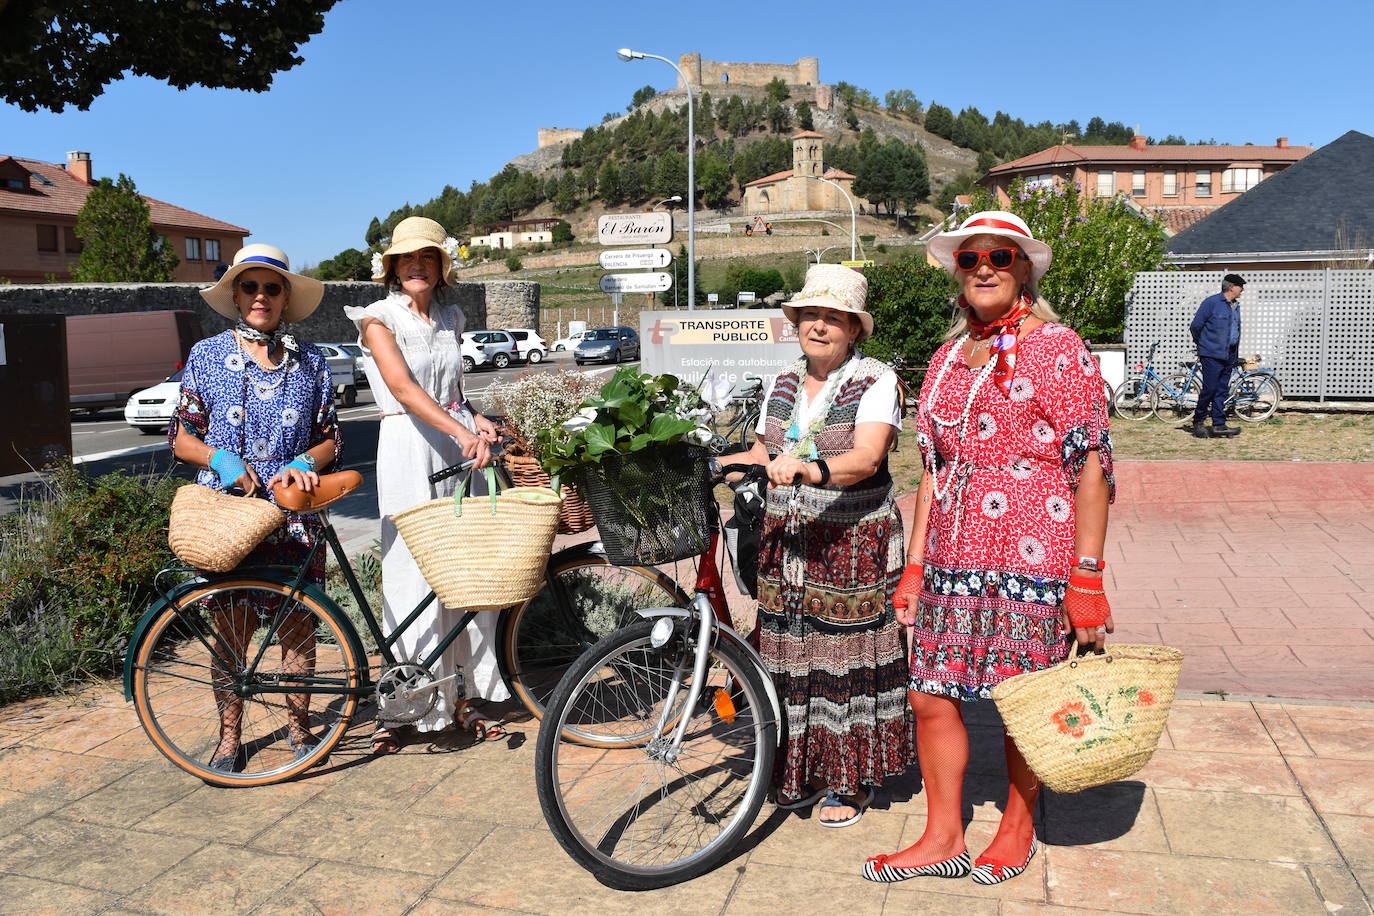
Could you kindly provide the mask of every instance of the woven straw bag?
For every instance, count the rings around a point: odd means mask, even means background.
[[[391,516],[427,582],[445,606],[477,611],[498,610],[525,602],[541,588],[558,521],[561,497],[548,487],[512,487],[499,492],[493,467],[486,468],[489,496],[464,496],[466,480],[451,497],[436,498]]]
[[[1040,671],[1014,676],[993,687],[991,693],[1008,732],[1034,772],[1047,787],[1058,792],[1076,792],[1129,777],[1143,767],[1153,755],[1173,701],[1183,657],[1180,650],[1166,646],[1115,645],[1105,654],[1076,658]]]
[[[574,486],[563,482],[562,489],[563,503],[559,514],[558,533],[567,534],[580,533],[594,526],[595,522],[590,508]],[[553,488],[552,480],[536,458],[506,454],[502,458],[515,486],[523,486]]]
[[[170,511],[168,544],[173,553],[188,565],[213,572],[226,572],[234,569],[270,533],[282,524],[286,514],[269,501],[248,496],[237,496],[198,484],[186,484],[175,492]]]

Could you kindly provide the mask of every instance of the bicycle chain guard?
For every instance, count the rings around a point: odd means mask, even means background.
[[[439,691],[436,686],[430,687],[435,679],[432,673],[424,666],[408,663],[403,663],[384,669],[378,678],[375,693],[378,721],[393,724],[405,724],[417,721],[429,713],[436,705]]]

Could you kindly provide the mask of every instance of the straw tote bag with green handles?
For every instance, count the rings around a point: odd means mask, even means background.
[[[485,468],[488,490],[487,496],[464,496],[471,478],[467,476],[452,496],[433,499],[391,516],[422,574],[444,605],[461,610],[498,610],[528,601],[541,586],[557,525],[562,497],[550,487],[512,487],[498,491],[497,477],[492,467]]]
[[[1174,698],[1184,653],[1170,646],[1114,645],[1105,654],[1076,657],[1046,669],[1014,676],[993,687],[991,694],[1009,734],[1042,784],[1057,792],[1075,792],[1123,779],[1140,770],[1153,756]]]

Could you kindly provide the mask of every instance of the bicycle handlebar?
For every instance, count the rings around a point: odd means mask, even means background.
[[[752,463],[732,463],[721,468],[721,474],[726,475],[734,473],[741,473],[745,481],[751,480],[762,481],[767,480],[767,471],[765,466]],[[793,485],[799,485],[803,479],[803,475],[799,473],[794,476]]]
[[[466,459],[462,462],[444,468],[430,475],[428,479],[431,484],[435,484],[468,470],[472,467],[475,459]],[[491,457],[495,458],[501,454],[505,446],[505,439],[492,445],[490,452]]]

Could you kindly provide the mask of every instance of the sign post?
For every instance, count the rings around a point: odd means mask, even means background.
[[[610,249],[601,251],[598,258],[599,266],[606,270],[620,270],[641,268],[656,269],[666,268],[671,262],[672,258],[669,249],[657,248],[645,249]]]

